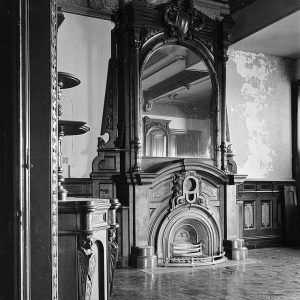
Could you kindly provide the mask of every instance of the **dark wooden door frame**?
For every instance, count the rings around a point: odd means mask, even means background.
[[[292,83],[292,167],[293,177],[296,181],[297,189],[297,196],[299,202],[300,200],[300,134],[299,130],[300,108],[300,96],[299,98],[300,90],[300,79],[296,80]]]
[[[1,50],[0,65],[1,69],[0,82],[0,123],[1,153],[0,158],[2,187],[0,197],[1,204],[0,223],[0,266],[1,280],[0,299],[57,299],[57,225],[56,174],[56,107],[57,87],[56,80],[56,0],[43,1],[37,0],[3,0],[0,6],[0,46]]]
[[[57,0],[42,1],[38,0],[3,0],[0,5],[0,48],[1,52],[0,61],[0,137],[1,141],[0,154],[0,181],[2,185],[0,192],[0,274],[2,279],[0,293],[0,299],[35,299],[52,300],[57,299],[57,254],[58,250],[57,237],[57,199],[56,195],[57,165],[57,142],[56,113],[57,85],[56,78],[57,74],[56,63],[57,21],[56,12]],[[104,12],[99,9],[90,10],[89,8],[84,12],[79,12],[77,7],[72,8],[70,0],[69,11],[75,13],[97,16],[104,19],[110,19],[113,6],[107,7]]]

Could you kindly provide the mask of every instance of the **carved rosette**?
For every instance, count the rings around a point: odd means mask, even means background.
[[[187,171],[180,174],[175,175],[173,182],[173,189],[172,187],[173,193],[172,198],[170,202],[170,209],[171,211],[183,205],[187,204],[192,205],[190,204],[195,204],[203,206],[208,209],[208,203],[204,193],[202,189],[202,180],[200,175],[195,171]]]
[[[50,43],[51,51],[51,150],[52,148],[51,157],[51,191],[52,195],[51,204],[51,215],[52,233],[51,237],[52,241],[52,300],[58,300],[58,233],[57,228],[58,210],[57,205],[58,197],[58,193],[57,189],[58,185],[58,99],[57,76],[57,15],[56,0],[51,0],[50,4],[51,6],[51,45]]]

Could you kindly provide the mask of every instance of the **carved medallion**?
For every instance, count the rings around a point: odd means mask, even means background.
[[[171,200],[170,206],[172,211],[173,210],[180,206],[187,204],[197,204],[208,208],[207,200],[204,193],[203,194],[202,181],[201,176],[195,171],[188,171],[178,175],[177,174],[173,182],[173,196]]]

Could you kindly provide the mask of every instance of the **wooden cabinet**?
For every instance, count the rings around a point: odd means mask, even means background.
[[[58,252],[59,270],[58,278],[59,284],[59,299],[86,300],[107,299],[107,272],[108,268],[107,263],[107,246],[107,230],[109,226],[107,222],[108,218],[108,211],[110,207],[110,201],[106,199],[68,198],[68,201],[62,201],[58,203],[59,213],[58,227],[58,232],[59,254]]]

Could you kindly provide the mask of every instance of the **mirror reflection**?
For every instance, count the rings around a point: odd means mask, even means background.
[[[165,45],[154,51],[146,62],[143,69],[142,78],[142,89],[143,105],[142,114],[144,130],[144,153],[147,156],[162,157],[189,157],[212,158],[212,99],[213,95],[211,79],[207,68],[204,62],[192,51],[182,46],[176,45]]]
[[[163,157],[167,156],[166,148],[166,144],[167,140],[165,132],[161,129],[156,127],[153,127],[147,132],[146,137],[146,143],[148,146],[146,149],[146,155],[149,156],[154,156]]]

